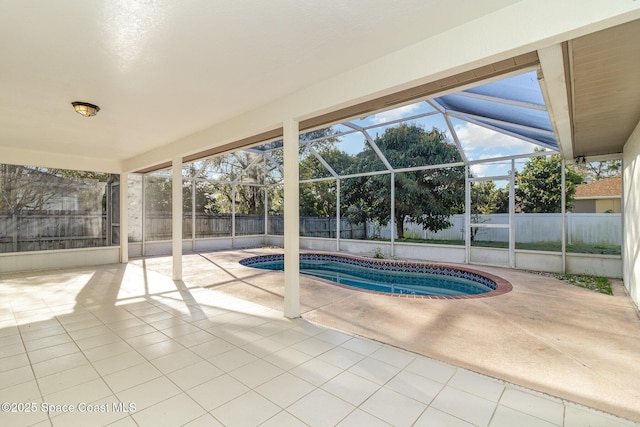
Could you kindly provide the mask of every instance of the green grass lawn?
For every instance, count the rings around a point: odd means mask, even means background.
[[[586,275],[564,274],[537,272],[532,272],[534,273],[558,279],[575,286],[584,288],[608,295],[613,295],[613,292],[610,280],[606,277]]]

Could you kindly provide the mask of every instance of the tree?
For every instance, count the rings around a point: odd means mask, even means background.
[[[199,213],[208,213],[206,214],[218,213],[222,211],[216,196],[218,189],[216,185],[207,181],[195,180],[195,211]],[[192,204],[193,194],[192,192],[193,180],[188,179],[183,181],[183,212],[187,213],[192,211],[193,207]]]
[[[395,224],[398,238],[404,238],[404,222],[410,221],[420,224],[426,229],[433,231],[441,230],[451,226],[450,216],[463,211],[465,187],[464,167],[448,167],[395,173]],[[445,134],[435,128],[428,132],[417,125],[402,124],[396,127],[388,129],[374,141],[395,169],[460,162],[462,158],[455,146],[447,143]],[[361,222],[366,219],[373,220],[382,225],[388,224],[391,219],[391,174],[383,174],[351,179],[345,187],[345,214],[350,222]],[[368,147],[357,155],[357,170],[373,170],[371,166],[380,161],[372,147]]]
[[[69,180],[67,187],[71,181],[78,191],[77,194],[78,210],[83,211],[88,211],[107,210],[107,186],[111,180],[119,179],[119,175],[112,175],[108,173],[88,171],[57,169],[55,170],[51,169],[50,172],[56,175]]]
[[[561,175],[562,161],[559,154],[553,155],[532,157],[525,165],[522,171],[516,174],[515,180],[516,186],[515,195],[521,211],[528,213],[561,213],[561,197],[562,193],[561,182]],[[566,177],[566,209],[572,209],[576,189],[575,187],[582,182],[582,178],[575,170],[573,166],[567,166],[565,173]]]
[[[268,143],[254,150],[240,150],[227,154],[188,163],[183,166],[183,210],[189,213],[192,209],[192,179],[195,179],[195,199],[196,213],[231,213],[234,201],[236,213],[242,214],[263,215],[265,211],[265,190],[263,185],[274,182],[273,175],[278,175],[277,170],[282,165],[282,140]],[[171,212],[171,176],[164,174],[158,175],[149,175],[145,178],[146,204],[148,212]],[[339,153],[332,153],[337,131],[330,127],[300,134],[300,142],[311,144],[317,150],[326,150],[325,155],[339,157]],[[267,186],[269,213],[279,213],[282,209],[282,186]],[[332,195],[333,204],[335,212],[335,195]],[[269,151],[264,156],[260,150]],[[317,187],[322,187],[320,182]]]
[[[494,181],[481,181],[473,183],[471,190],[471,213],[486,215],[508,211],[508,200],[509,196],[508,189],[497,188]]]
[[[328,217],[336,215],[336,204],[337,198],[335,180],[327,180],[304,183],[300,184],[300,216],[311,216]],[[355,160],[355,158],[347,153],[336,148],[329,146],[317,152],[329,165],[339,170],[348,170]],[[316,178],[328,173],[326,169],[313,155],[309,155],[300,162],[299,173],[301,180]]]
[[[354,161],[354,157],[336,148],[336,143],[339,139],[334,135],[338,132],[330,127],[305,133],[300,135],[300,155],[299,176],[300,180],[308,180],[323,177],[330,177],[331,175],[327,169],[308,148],[312,148],[321,158],[335,170],[347,170]],[[337,187],[334,179],[324,181],[315,181],[299,184],[299,196],[300,216],[323,217],[336,217]]]
[[[196,188],[196,210],[208,213],[231,212],[231,207],[235,195],[236,212],[250,214],[264,214],[264,191],[261,186],[265,180],[265,174],[269,173],[269,169],[264,167],[264,159],[261,154],[247,151],[237,151],[232,153],[204,160],[186,165],[183,169],[183,175],[187,171],[188,176],[199,177],[211,180],[207,182],[197,181]],[[237,182],[234,194],[231,182]],[[246,186],[239,183],[246,183]]]
[[[598,181],[602,179],[620,175],[622,166],[622,162],[619,160],[607,160],[609,161],[593,162],[588,162],[583,165],[577,167],[576,172],[580,174],[585,182],[591,182]]]
[[[281,140],[266,144],[262,147],[271,149],[269,157],[274,160],[267,160],[258,150],[252,151],[241,150],[202,161],[198,166],[198,175],[212,180],[211,184],[206,187],[206,194],[211,212],[231,212],[231,205],[235,201],[236,209],[236,213],[251,214],[264,214],[265,208],[265,193],[262,185],[266,184],[274,170],[278,168],[278,164],[282,164],[282,150],[277,149],[281,146]],[[300,142],[312,144],[316,150],[330,150],[334,145],[336,131],[330,127],[301,134],[299,138]],[[282,190],[277,187],[270,186],[268,190],[268,198],[271,202],[270,212],[280,211],[279,206],[273,206],[273,202],[282,199]],[[232,188],[229,182],[239,182],[235,186],[235,200]]]
[[[94,172],[54,169],[28,166],[0,164],[0,211],[16,214],[24,210],[37,210],[46,209],[51,202],[72,194],[77,198],[79,210],[89,210],[102,209],[102,199],[104,195],[106,182],[109,178],[109,174]]]
[[[53,229],[51,225],[55,223],[56,237],[64,240],[67,227],[59,221],[50,221],[38,211],[61,210],[73,210],[81,212],[103,213],[105,206],[105,189],[109,174],[93,172],[64,170],[40,167],[5,164],[0,164],[0,214],[3,218],[2,240],[9,238],[10,245],[8,249],[13,252],[25,250],[23,246],[25,233],[31,235],[51,236]],[[43,240],[33,243],[40,248],[51,248],[50,243]],[[37,215],[25,220],[23,213],[36,211]],[[28,242],[26,247],[32,247]]]
[[[151,215],[163,213],[171,213],[172,209],[172,181],[170,176],[165,173],[151,173],[153,174],[146,175],[143,180],[144,186],[144,199],[146,215]]]
[[[50,175],[44,171],[37,168],[6,164],[0,164],[0,211],[7,212],[14,214],[26,209],[42,209],[48,199],[52,197],[54,193],[50,191],[42,191],[52,186]]]
[[[484,218],[480,215],[488,215],[498,213],[504,213],[509,211],[509,190],[508,183],[506,188],[498,188],[494,181],[478,181],[471,184],[471,208],[470,217],[471,223],[477,224],[489,222],[489,218]],[[486,231],[486,229],[478,227],[471,227],[471,241],[475,241],[479,233]]]

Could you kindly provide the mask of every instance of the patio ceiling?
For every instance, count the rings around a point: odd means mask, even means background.
[[[270,102],[429,37],[513,4],[518,0],[457,0],[453,2],[414,0],[390,3],[384,0],[354,0],[333,3],[330,8],[323,2],[301,2],[296,0],[215,2],[204,0],[181,2],[160,0],[144,1],[124,0],[101,2],[7,0],[0,3],[0,38],[2,45],[2,66],[0,70],[0,149],[33,151],[106,160],[123,160],[166,145],[171,142]],[[72,112],[71,101],[85,101],[99,105],[102,109],[96,117],[85,119]]]
[[[36,161],[81,169],[105,165],[107,171],[132,170],[168,161],[178,153],[193,158],[193,153],[224,142],[212,141],[185,148],[184,141],[207,130],[251,116],[253,112],[271,112],[286,99],[293,105],[335,82],[342,92],[362,84],[363,99],[331,97],[314,104],[316,114],[300,118],[303,125],[340,108],[367,103],[367,114],[403,102],[402,96],[425,97],[424,90],[443,99],[452,112],[474,119],[473,105],[487,100],[449,95],[505,70],[505,65],[536,54],[536,50],[567,41],[567,78],[572,128],[570,137],[550,137],[548,124],[533,120],[507,125],[502,115],[475,118],[480,124],[511,132],[529,130],[528,138],[553,149],[558,142],[565,156],[619,153],[629,131],[640,120],[638,93],[638,21],[592,33],[596,29],[639,18],[640,8],[633,4],[600,6],[586,6],[571,16],[577,21],[550,34],[529,29],[535,35],[519,37],[518,43],[482,52],[486,57],[466,54],[474,48],[463,45],[461,35],[504,21],[506,30],[525,16],[546,20],[533,2],[525,0],[499,0],[471,1],[404,0],[389,7],[387,0],[357,0],[331,5],[285,0],[274,2],[230,2],[113,1],[102,3],[63,1],[36,3],[11,0],[0,2],[0,37],[3,49],[3,65],[0,69],[0,154],[5,162]],[[375,72],[355,84],[348,74],[363,67],[371,72],[378,61],[408,57],[405,52],[431,52],[431,41],[450,44],[441,50],[443,67],[379,83]],[[70,103],[77,100],[98,104],[102,109],[96,118],[85,119],[73,113]],[[254,135],[263,132],[273,138],[273,126],[251,123],[252,133],[238,132],[238,141],[260,142]],[[413,59],[411,64],[397,63],[389,76],[435,56]],[[505,35],[491,34],[483,46],[498,45]],[[611,112],[622,113],[614,119]]]

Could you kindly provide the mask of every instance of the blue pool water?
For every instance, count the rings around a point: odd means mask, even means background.
[[[336,260],[324,260],[304,259],[300,258],[300,273],[320,278],[344,285],[371,291],[399,294],[438,296],[455,296],[481,294],[496,289],[476,281],[444,274],[404,271],[390,271],[347,263],[336,257]],[[284,270],[284,260],[271,257],[262,257],[265,259],[252,259],[244,260],[243,264],[252,267],[269,270]],[[450,275],[453,270],[446,270]]]

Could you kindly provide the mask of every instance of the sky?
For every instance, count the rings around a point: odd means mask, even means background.
[[[462,148],[468,160],[482,160],[521,154],[528,154],[533,152],[537,145],[478,125],[454,118],[451,118],[452,124]],[[363,127],[376,126],[368,130],[369,135],[375,140],[377,134],[382,134],[389,127],[397,126],[397,124],[385,125],[385,123],[427,112],[433,110],[426,103],[422,102],[386,111],[358,120],[358,125]],[[356,132],[340,138],[337,148],[350,154],[354,155],[363,150],[366,145],[362,133]],[[477,177],[486,176],[506,175],[511,168],[510,162],[499,164],[472,165],[472,174]],[[407,123],[419,124],[428,130],[434,127],[445,131],[450,141],[454,142],[451,133],[441,113],[434,115],[411,120]],[[518,162],[521,168],[523,162]]]

